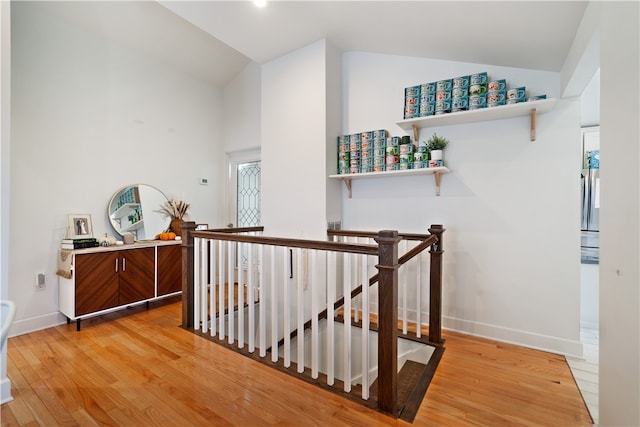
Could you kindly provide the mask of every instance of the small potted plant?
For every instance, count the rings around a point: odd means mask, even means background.
[[[443,154],[442,150],[449,144],[449,140],[444,137],[438,135],[434,133],[427,142],[427,148],[430,154],[430,160],[443,160]]]

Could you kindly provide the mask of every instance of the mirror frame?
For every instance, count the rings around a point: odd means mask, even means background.
[[[145,230],[144,236],[139,236],[138,232],[139,228],[144,230],[145,226],[140,227],[130,230],[122,230],[122,227],[112,215],[120,209],[123,207],[121,206],[112,211],[112,207],[117,203],[116,198],[120,196],[124,191],[130,188],[134,188],[138,189],[141,186],[148,187],[158,192],[165,199],[150,210],[143,209],[142,199],[139,203],[144,217],[140,221],[141,224],[150,213],[164,217],[161,213],[157,211],[161,208],[161,204],[168,199],[165,193],[155,186],[143,183],[137,183],[124,186],[115,191],[109,201],[107,208],[107,214],[112,227],[116,233],[122,236],[129,233],[134,234],[135,240],[154,240],[156,235],[167,229],[170,223],[171,218],[165,217],[163,220],[163,228],[159,230]],[[151,235],[147,235],[150,231]]]

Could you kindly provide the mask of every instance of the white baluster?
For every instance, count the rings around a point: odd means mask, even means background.
[[[218,249],[219,263],[218,288],[219,296],[218,300],[219,306],[218,310],[219,328],[219,339],[223,340],[225,337],[225,327],[224,304],[225,300],[224,293],[225,286],[224,285],[225,281],[224,274],[225,259],[224,258],[225,254],[224,247],[224,241],[219,241]]]
[[[200,295],[199,287],[200,285],[199,280],[198,269],[199,261],[198,263],[199,255],[199,238],[194,238],[194,272],[195,270],[194,279],[194,298],[193,323],[196,330],[200,328],[200,310],[201,312]]]
[[[304,367],[305,363],[304,358],[304,309],[303,294],[305,277],[303,271],[305,260],[303,256],[303,252],[301,248],[297,248],[296,252],[297,256],[297,326],[297,372],[300,373],[304,372]]]
[[[211,328],[210,332],[211,336],[215,336],[217,332],[216,300],[216,258],[216,242],[212,240],[208,240],[209,254],[209,275],[210,281],[209,285],[210,287],[209,292],[210,302],[209,306],[211,321]]]
[[[235,324],[234,318],[235,310],[234,311],[235,303],[234,299],[235,289],[234,271],[235,267],[234,256],[235,252],[234,247],[234,242],[228,240],[227,245],[228,252],[227,257],[227,271],[228,307],[227,311],[228,315],[228,343],[233,344],[235,337],[235,332],[234,328]]]
[[[248,340],[249,352],[253,353],[255,350],[255,341],[254,337],[255,333],[255,315],[254,280],[253,254],[254,246],[253,244],[247,244],[248,268],[247,272],[248,274],[247,299],[248,305]]]
[[[317,270],[318,264],[317,258],[319,255],[318,251],[314,250],[310,253],[311,259],[309,284],[311,295],[311,360],[312,378],[317,379],[318,377],[319,349],[318,313],[319,312],[318,305],[318,296],[316,292],[318,272]]]
[[[283,295],[282,302],[283,300],[283,322],[284,354],[284,365],[286,368],[290,367],[291,359],[291,351],[290,334],[291,330],[290,325],[290,313],[289,290],[289,273],[290,269],[289,252],[288,248],[283,247],[283,279],[282,283]]]
[[[237,252],[236,261],[238,272],[238,281],[237,285],[238,293],[238,308],[237,312],[238,318],[238,347],[243,349],[244,345],[244,279],[242,257],[242,251],[243,245],[241,242],[237,242]]]
[[[369,292],[368,279],[365,284],[363,281],[362,292],[362,397],[365,401],[369,399],[369,390],[370,386],[369,377],[370,355],[369,342]],[[359,257],[362,258],[362,276],[367,277],[368,260],[366,255]]]
[[[264,245],[258,244],[258,249],[259,295],[259,339],[260,357],[266,357],[266,315],[265,311],[266,307],[265,298],[265,290],[266,286],[264,270]]]
[[[272,339],[272,362],[277,362],[278,358],[278,338],[277,311],[276,288],[275,254],[275,246],[271,246],[271,260],[270,264],[271,268],[271,317]]]
[[[327,345],[327,383],[329,386],[333,386],[335,377],[334,368],[335,365],[334,360],[335,355],[334,346],[335,341],[334,322],[334,309],[333,309],[336,298],[336,282],[337,278],[336,267],[337,262],[336,259],[337,252],[327,252],[327,273],[326,277],[327,297],[327,337],[326,341]]]
[[[351,285],[352,269],[351,254],[346,252],[344,259],[344,269],[345,267],[343,289],[344,303],[344,325],[343,355],[344,371],[343,377],[344,383],[344,391],[347,393],[351,391],[351,295]]]

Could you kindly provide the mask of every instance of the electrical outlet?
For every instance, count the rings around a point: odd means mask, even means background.
[[[201,177],[199,181],[200,184],[203,185],[208,185],[209,182],[208,178],[202,177]]]
[[[37,274],[36,275],[36,289],[38,290],[42,290],[46,288],[46,284],[45,275],[44,273],[39,273]]]

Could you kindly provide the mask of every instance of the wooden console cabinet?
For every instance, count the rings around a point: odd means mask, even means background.
[[[101,314],[136,304],[145,303],[176,294],[181,291],[182,263],[182,248],[179,241],[166,242],[158,241],[151,241],[122,246],[73,250],[72,258],[72,275],[70,279],[60,278],[59,295],[59,309],[67,318],[69,322],[75,320],[79,331],[81,319]]]

